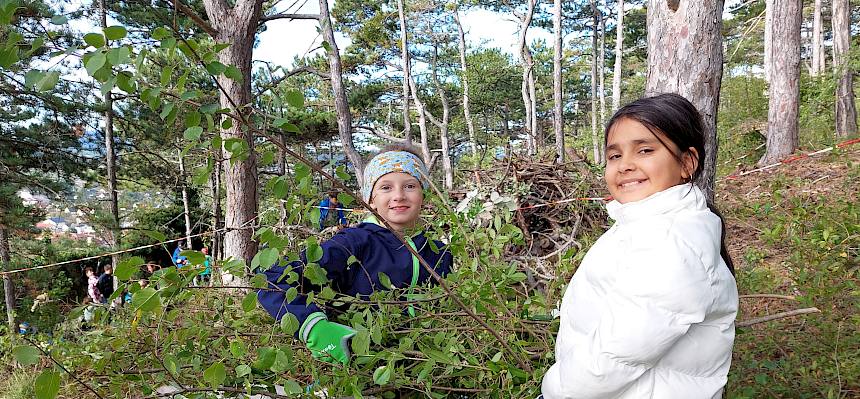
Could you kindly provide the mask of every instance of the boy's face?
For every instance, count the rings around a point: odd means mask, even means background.
[[[400,231],[414,227],[422,209],[423,203],[423,191],[420,183],[416,178],[409,174],[401,172],[392,172],[380,177],[374,185],[370,204],[395,230]]]

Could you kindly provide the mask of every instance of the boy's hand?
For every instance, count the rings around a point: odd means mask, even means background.
[[[326,320],[319,320],[312,328],[308,334],[306,345],[312,353],[313,357],[328,362],[339,362],[347,366],[350,360],[349,341],[357,332],[353,329],[344,325]]]

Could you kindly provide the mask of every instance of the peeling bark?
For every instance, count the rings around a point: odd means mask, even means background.
[[[766,152],[759,161],[760,165],[772,164],[789,156],[797,149],[799,124],[799,92],[802,8],[802,0],[781,0],[772,2],[771,25],[770,31],[772,40],[769,70],[770,76],[770,83],[768,92],[769,102]]]

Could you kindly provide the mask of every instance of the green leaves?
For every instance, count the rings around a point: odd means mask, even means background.
[[[195,141],[199,139],[204,131],[203,127],[199,126],[193,126],[187,128],[183,133],[183,139],[190,141]]]
[[[326,271],[320,267],[317,263],[310,263],[305,266],[304,273],[304,277],[308,279],[312,284],[320,286],[327,284],[328,280]]]
[[[89,33],[84,35],[83,39],[85,43],[93,47],[98,48],[104,47],[106,43],[103,35],[98,33]]]
[[[206,70],[211,74],[215,76],[217,76],[223,73],[227,70],[227,67],[221,63],[217,61],[209,62],[206,66]]]
[[[151,312],[161,308],[162,303],[159,293],[154,289],[150,287],[146,287],[139,290],[133,294],[132,300],[132,304],[135,310],[141,310],[145,312]]]
[[[392,372],[392,368],[387,365],[378,367],[373,374],[373,380],[375,384],[380,385],[384,385],[388,383],[391,377]]]
[[[296,317],[292,313],[287,313],[281,318],[280,325],[281,330],[285,334],[292,335],[297,331],[299,327],[299,323]]]
[[[267,248],[258,252],[252,260],[251,265],[252,270],[262,266],[262,270],[267,270],[271,267],[277,262],[279,254],[278,249],[274,248]]]
[[[146,262],[140,257],[135,256],[122,261],[118,264],[114,274],[120,281],[125,281],[131,278],[134,274],[136,272],[140,270],[140,266]]]
[[[224,364],[221,362],[214,363],[204,371],[203,376],[204,380],[208,383],[210,387],[214,389],[222,385],[226,378],[226,370]]]
[[[14,357],[17,362],[23,366],[29,366],[35,364],[39,362],[40,355],[40,351],[36,348],[32,346],[26,345],[28,346],[19,346],[15,347],[12,351]]]
[[[257,304],[257,292],[250,292],[246,294],[242,301],[242,308],[245,312],[249,312],[255,309]]]
[[[60,376],[58,372],[49,370],[44,370],[36,379],[34,388],[36,399],[54,399],[58,395],[60,384]]]
[[[105,37],[109,40],[118,40],[124,38],[127,34],[126,28],[119,26],[111,26],[104,28],[104,33]]]
[[[229,65],[224,72],[224,74],[226,77],[231,79],[238,83],[240,83],[243,81],[243,77],[241,72],[238,68],[233,65]]]
[[[195,265],[202,265],[205,261],[205,255],[198,251],[192,250],[185,250],[181,251],[180,255],[187,257],[190,264]]]
[[[295,108],[304,108],[304,97],[302,93],[296,90],[290,90],[285,94],[285,98],[288,105]]]

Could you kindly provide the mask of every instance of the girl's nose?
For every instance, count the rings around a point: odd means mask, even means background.
[[[635,169],[635,163],[629,158],[631,157],[624,156],[620,159],[619,164],[619,171],[623,173],[631,171]]]

